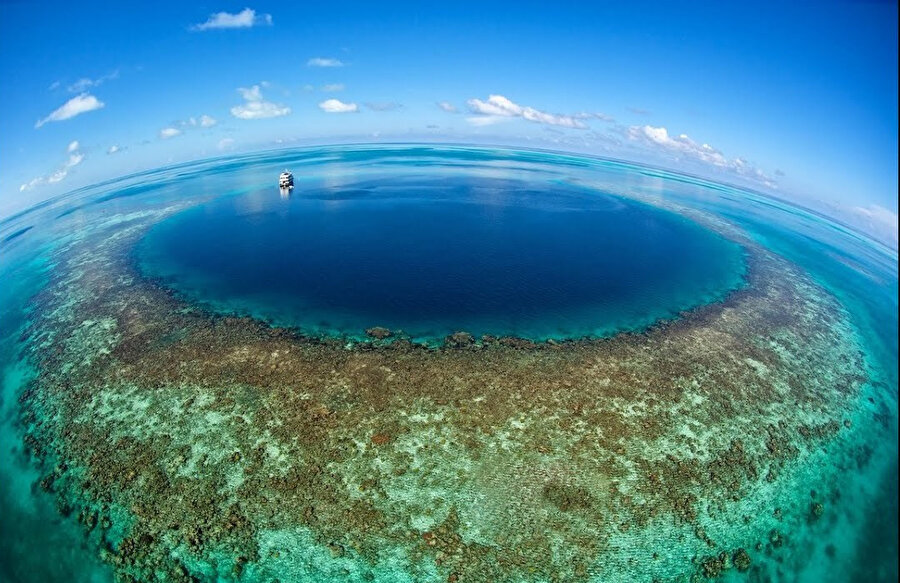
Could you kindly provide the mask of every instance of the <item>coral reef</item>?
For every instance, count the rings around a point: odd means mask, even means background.
[[[420,346],[380,326],[365,331],[372,340],[348,346],[342,339],[312,338],[247,318],[209,314],[137,275],[128,253],[151,219],[134,219],[60,248],[51,282],[33,301],[33,320],[28,339],[39,376],[21,397],[25,445],[46,473],[40,485],[58,497],[60,510],[77,516],[121,581],[289,580],[582,581],[622,572],[641,573],[647,580],[694,572],[708,578],[752,569],[745,546],[790,544],[786,537],[740,510],[755,493],[774,484],[809,452],[840,436],[866,370],[843,311],[833,298],[796,267],[747,240],[748,284],[719,303],[699,308],[643,332],[608,338],[545,342],[454,333],[439,347]],[[742,540],[730,540],[723,525],[745,521]],[[818,520],[825,507],[816,500],[808,510]]]

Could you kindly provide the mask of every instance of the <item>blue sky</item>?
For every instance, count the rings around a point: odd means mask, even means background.
[[[0,4],[0,71],[5,83],[0,95],[0,217],[86,184],[142,169],[231,152],[346,141],[441,141],[508,144],[577,151],[656,164],[766,191],[824,210],[896,244],[898,154],[897,5],[889,2],[804,3],[496,2],[485,3],[363,2],[328,3],[222,2],[159,2],[152,4],[17,2]]]

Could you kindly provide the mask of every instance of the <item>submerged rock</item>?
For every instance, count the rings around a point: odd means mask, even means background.
[[[472,347],[475,343],[475,339],[470,333],[463,331],[457,331],[445,338],[445,344],[450,347],[459,348]]]
[[[731,569],[733,565],[731,555],[725,551],[722,551],[718,556],[719,562],[723,571]]]
[[[392,438],[389,434],[385,433],[375,433],[371,438],[371,442],[377,446],[384,445],[390,442]]]
[[[343,546],[337,543],[331,542],[328,546],[331,556],[335,558],[343,557],[345,553],[345,550]]]
[[[536,346],[534,342],[523,338],[508,336],[504,336],[499,339],[500,344],[507,347],[519,349],[532,349]]]
[[[751,559],[749,555],[744,548],[738,548],[734,553],[732,561],[734,566],[740,571],[743,572],[748,570],[751,564]]]
[[[382,340],[392,336],[392,332],[390,329],[378,326],[367,328],[366,332],[367,336],[375,339]]]
[[[773,529],[770,533],[769,539],[772,545],[777,548],[782,546],[783,542],[783,538],[781,534],[777,529]]]
[[[721,575],[723,568],[722,562],[719,557],[711,556],[706,556],[701,562],[701,569],[704,576],[708,578],[716,578]]]
[[[818,502],[813,502],[810,507],[810,516],[811,520],[817,520],[823,515],[824,511],[824,507],[822,503]]]

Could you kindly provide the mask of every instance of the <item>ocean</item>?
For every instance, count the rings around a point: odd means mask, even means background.
[[[217,158],[139,173],[69,193],[0,221],[0,368],[3,378],[0,400],[0,578],[4,581],[798,581],[894,581],[897,575],[897,252],[820,215],[749,190],[634,164],[564,153],[452,145],[391,144],[303,148]],[[296,175],[293,192],[279,192],[276,177],[287,167]]]

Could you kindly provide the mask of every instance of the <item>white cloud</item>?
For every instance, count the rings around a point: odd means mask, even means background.
[[[470,99],[467,102],[472,112],[486,115],[512,117],[519,116],[522,112],[522,108],[505,97],[500,95],[490,95],[487,102],[482,101],[478,99]]]
[[[200,127],[205,128],[213,127],[217,124],[217,120],[205,114],[198,117],[192,116],[184,120],[179,120],[173,123],[171,127],[176,127],[181,130]]]
[[[319,104],[319,108],[323,111],[329,113],[339,113],[358,112],[358,106],[354,103],[345,103],[335,99],[329,99],[320,103]]]
[[[259,85],[255,85],[249,88],[238,88],[237,90],[245,101],[244,104],[232,107],[230,111],[233,116],[242,119],[261,119],[277,117],[288,115],[291,111],[289,107],[269,102],[264,101]]]
[[[332,58],[315,57],[311,58],[307,61],[307,66],[314,67],[341,67],[345,64],[338,59]]]
[[[871,205],[867,207],[856,206],[850,209],[854,223],[870,234],[883,241],[890,244],[895,250],[898,245],[898,214],[894,211],[888,209],[879,205]]]
[[[345,85],[340,83],[336,83],[334,84],[329,84],[322,86],[321,90],[325,92],[337,92],[345,90]]]
[[[168,139],[179,135],[183,132],[181,130],[174,127],[168,127],[161,129],[158,136],[162,139]]]
[[[117,79],[120,71],[116,70],[106,75],[104,75],[96,79],[82,78],[67,87],[68,91],[75,93],[81,93],[92,87],[98,86],[109,80]]]
[[[234,148],[235,140],[231,138],[223,138],[218,142],[217,147],[221,151],[228,150]]]
[[[867,207],[861,207],[857,206],[852,209],[855,213],[873,220],[891,225],[896,229],[898,224],[898,215],[897,213],[879,205],[871,205]]]
[[[607,114],[600,112],[581,112],[572,116],[578,119],[596,119],[602,121],[610,122],[614,122],[615,118]]]
[[[119,152],[123,149],[118,145],[111,145],[107,151],[107,154],[114,154]]]
[[[52,184],[60,182],[67,176],[70,169],[81,163],[84,159],[84,154],[79,151],[80,146],[78,141],[74,140],[66,147],[66,152],[68,156],[65,162],[56,170],[46,177],[37,177],[26,183],[20,185],[19,191],[21,192],[30,190],[42,184]]]
[[[668,153],[689,158],[724,169],[731,171],[741,176],[758,181],[771,188],[776,188],[775,181],[767,176],[764,172],[745,160],[738,157],[731,159],[727,158],[724,154],[706,143],[699,144],[684,134],[672,137],[665,127],[645,126],[632,126],[627,129],[627,135],[630,139],[658,149]]]
[[[533,122],[575,129],[588,129],[588,125],[572,116],[546,113],[531,107],[521,106],[501,95],[490,95],[486,102],[479,99],[469,99],[467,103],[471,112],[477,114],[492,117],[519,117]],[[479,118],[468,118],[468,121],[474,125],[488,125],[495,122],[476,122],[472,120]]]
[[[48,183],[55,183],[60,181],[67,176],[69,169],[79,164],[83,161],[84,157],[82,153],[75,151],[70,151],[70,154],[63,166],[48,177]]]
[[[52,83],[51,84],[48,88],[51,92],[57,89],[61,86],[61,82],[57,80]]]
[[[437,106],[442,110],[449,113],[458,113],[457,107],[450,103],[446,101],[437,102]]]
[[[45,178],[41,177],[36,177],[30,181],[21,185],[20,186],[19,191],[22,192],[31,190],[45,182]]]
[[[261,119],[277,117],[288,115],[291,111],[289,107],[278,105],[270,102],[260,101],[251,101],[241,105],[235,106],[230,109],[233,116],[242,119]]]
[[[68,91],[75,93],[82,92],[88,89],[94,85],[94,81],[88,78],[83,78],[68,86]]]
[[[256,14],[255,10],[246,8],[240,12],[232,14],[227,12],[219,12],[211,15],[206,22],[192,26],[190,30],[202,31],[214,29],[250,28],[254,26],[265,25],[272,25],[273,22],[270,14]]]
[[[36,129],[51,121],[62,121],[93,110],[102,108],[106,105],[91,94],[83,93],[74,97],[44,118],[35,123]]]

